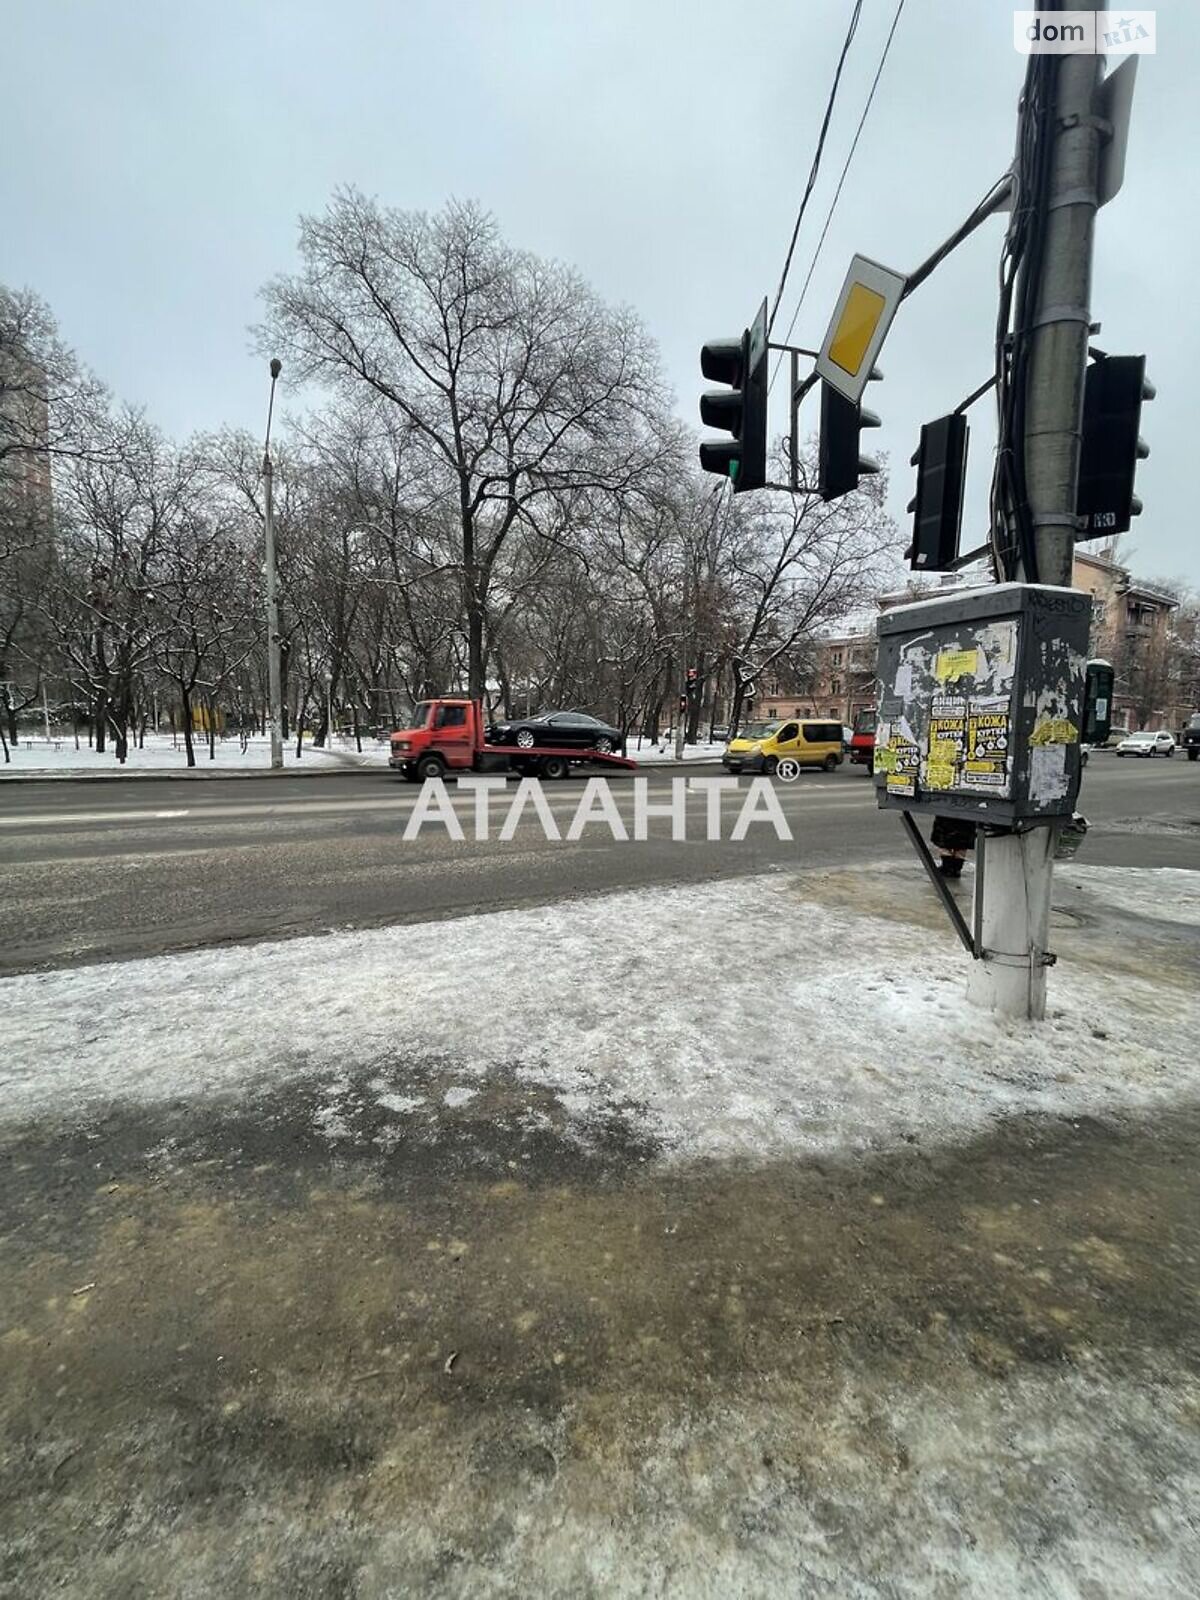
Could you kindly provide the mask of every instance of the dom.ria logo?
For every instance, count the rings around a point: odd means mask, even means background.
[[[1014,47],[1023,54],[1090,54],[1121,55],[1156,53],[1156,13],[1152,11],[1093,11],[1065,10],[1057,11],[1023,10],[1014,12]]]

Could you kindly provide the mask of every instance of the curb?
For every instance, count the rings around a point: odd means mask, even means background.
[[[391,776],[391,770],[385,764],[335,765],[317,768],[286,768],[281,771],[246,769],[205,770],[200,768],[132,771],[60,772],[45,771],[7,774],[0,767],[0,784],[59,783],[159,782],[176,781],[192,782],[265,780],[269,782],[294,778],[310,779],[353,776],[374,771],[383,776]]]

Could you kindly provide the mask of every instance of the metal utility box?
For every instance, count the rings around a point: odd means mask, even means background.
[[[941,814],[1008,827],[1055,820],[1073,813],[1081,772],[1080,740],[1092,604],[1090,594],[1066,588],[1010,583],[934,597],[881,613],[878,622],[878,673],[881,684],[873,764],[880,808]]]

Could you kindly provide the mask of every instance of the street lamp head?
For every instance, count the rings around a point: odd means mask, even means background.
[[[270,373],[272,380],[277,380],[280,374],[282,364],[279,358],[272,358],[269,365]]]

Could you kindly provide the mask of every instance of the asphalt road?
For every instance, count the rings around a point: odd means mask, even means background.
[[[686,800],[687,838],[673,841],[669,818],[651,818],[647,840],[616,841],[605,824],[592,821],[575,842],[547,840],[540,820],[527,810],[509,840],[497,836],[505,802],[496,803],[488,838],[475,838],[473,797],[450,791],[466,837],[459,842],[432,821],[412,840],[402,838],[419,792],[381,771],[308,778],[23,783],[0,788],[0,861],[5,905],[0,970],[15,971],[145,955],[212,944],[455,916],[634,886],[684,882],[788,868],[907,857],[897,818],[878,813],[871,786],[861,770],[847,767],[833,774],[805,773],[796,783],[774,787],[793,839],[780,841],[771,825],[755,821],[740,841],[731,836],[743,797],[725,797],[721,839],[705,839],[707,798],[697,793]],[[1096,864],[1200,868],[1200,767],[1180,761],[1122,762],[1110,755],[1092,759],[1081,802],[1091,825],[1083,859]],[[583,779],[570,778],[543,791],[564,835],[579,802]],[[667,803],[672,771],[648,767],[650,805]],[[621,812],[632,828],[634,787],[626,775],[611,779]],[[715,776],[719,767],[688,766],[687,777]]]

